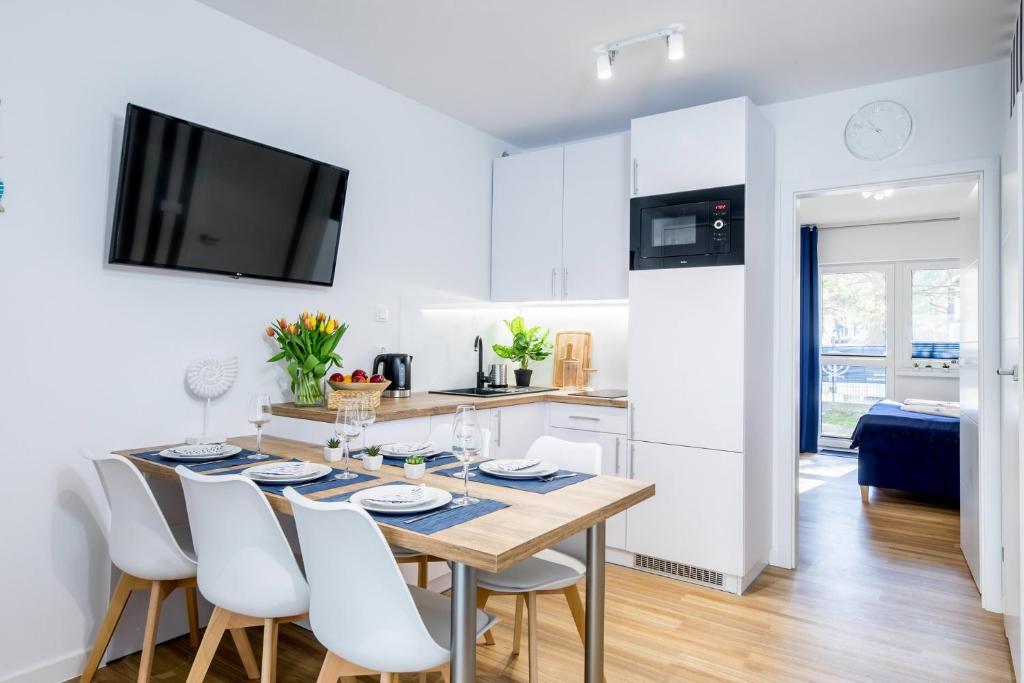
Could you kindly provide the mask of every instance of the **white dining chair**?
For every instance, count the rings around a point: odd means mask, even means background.
[[[215,607],[186,683],[198,683],[204,679],[225,630],[230,631],[240,652],[246,650],[251,661],[245,665],[248,678],[260,678],[263,683],[272,683],[276,678],[278,630],[280,625],[305,619],[309,608],[309,587],[276,516],[262,492],[253,481],[238,475],[202,475],[179,465],[175,470],[181,478],[198,561],[198,589]],[[257,671],[244,628],[259,625],[263,628],[262,668]]]
[[[328,650],[317,683],[336,683],[340,677],[381,673],[381,683],[397,682],[399,673],[439,671],[448,682],[450,656],[450,603],[447,597],[405,583],[388,545],[376,523],[362,508],[347,502],[326,503],[310,500],[289,487],[284,494],[292,505],[311,593],[310,622],[314,635]],[[476,613],[477,635],[493,627],[496,619],[478,609]]]
[[[512,655],[518,655],[521,641],[523,609],[526,608],[528,624],[529,682],[538,681],[537,595],[563,593],[581,639],[585,646],[585,612],[577,585],[586,575],[586,533],[580,533],[499,573],[478,572],[478,604],[482,610],[492,595],[516,595],[516,600]],[[541,436],[530,446],[525,457],[550,461],[564,469],[591,474],[601,474],[601,449],[599,444],[570,442],[550,436]],[[484,635],[488,644],[494,644],[493,636],[489,631]]]
[[[91,683],[131,594],[134,590],[149,590],[149,601],[137,681],[148,682],[152,668],[156,637],[162,604],[175,589],[182,588],[185,593],[192,646],[198,645],[198,619],[196,585],[196,566],[188,526],[170,527],[142,474],[127,458],[113,454],[97,454],[82,450],[82,456],[91,461],[97,472],[110,508],[109,548],[112,562],[121,572],[81,677],[81,683]]]
[[[391,546],[396,561],[400,564],[417,564],[417,585],[421,588],[427,588],[429,577],[429,562],[434,561],[443,561],[439,558],[432,558],[426,554],[396,546]],[[431,430],[428,442],[445,451],[452,452],[452,423],[441,423]],[[481,439],[483,447],[479,456],[483,458],[489,458],[491,437],[491,431],[487,428],[481,428]]]

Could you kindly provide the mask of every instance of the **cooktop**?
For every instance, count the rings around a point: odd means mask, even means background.
[[[619,389],[606,389],[604,390],[594,390],[578,392],[569,394],[571,396],[575,396],[612,399],[627,397],[627,391]]]

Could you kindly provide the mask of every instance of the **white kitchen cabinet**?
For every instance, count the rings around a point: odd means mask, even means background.
[[[701,189],[743,184],[746,176],[747,142],[745,132],[747,128],[747,107],[754,107],[747,97],[733,99],[635,119],[631,121],[630,138],[632,161],[631,196],[647,196]]]
[[[689,268],[637,271],[630,272],[630,299],[628,363],[628,391],[630,406],[630,437],[635,440],[743,452],[744,440],[744,266],[721,266],[710,268]]]
[[[629,181],[629,143],[627,135],[617,135],[565,145],[564,160],[562,240],[562,298],[573,300],[625,299],[628,295],[629,247],[629,201],[624,193]]]
[[[562,243],[563,148],[559,147],[497,158],[493,166],[491,284],[491,299],[497,301],[529,301],[561,299]]]
[[[622,134],[497,159],[494,163],[492,222],[491,299],[497,301],[622,299],[627,295],[629,235],[627,194],[629,171],[628,135]]]
[[[622,435],[566,428],[552,427],[549,431],[549,435],[568,441],[579,443],[596,443],[602,448],[602,474],[616,476],[626,476],[626,438]],[[627,512],[623,512],[608,519],[606,523],[606,545],[613,548],[626,549],[626,520]]]
[[[490,409],[491,415],[492,443],[492,457],[505,458],[523,458],[534,441],[546,433],[547,417],[547,403],[533,403],[528,404]]]
[[[630,477],[656,483],[656,496],[627,510],[626,549],[631,552],[736,576],[744,575],[743,544],[722,540],[743,538],[743,454],[633,441],[629,443]]]

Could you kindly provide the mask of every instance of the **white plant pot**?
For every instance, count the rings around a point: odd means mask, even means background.
[[[323,451],[324,453],[324,460],[331,463],[338,462],[342,459],[344,451],[343,447],[334,448],[324,447]]]
[[[383,455],[379,455],[372,457],[364,455],[361,460],[364,469],[370,471],[379,470],[383,463]]]
[[[426,463],[412,464],[405,463],[404,466],[404,473],[406,478],[416,480],[424,477],[426,469]]]

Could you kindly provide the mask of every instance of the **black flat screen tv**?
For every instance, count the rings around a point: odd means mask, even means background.
[[[333,284],[347,187],[348,170],[129,104],[127,110],[109,258],[110,263],[145,266],[329,286]]]

